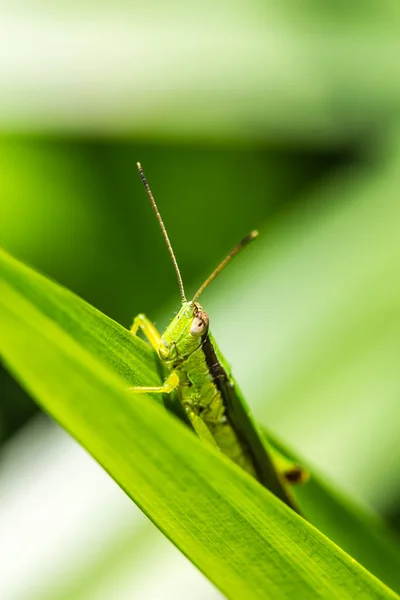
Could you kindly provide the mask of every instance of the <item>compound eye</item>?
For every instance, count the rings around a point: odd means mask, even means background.
[[[200,336],[204,334],[207,330],[208,328],[208,319],[205,318],[201,316],[196,316],[198,317],[194,317],[190,328],[190,333],[195,336]]]

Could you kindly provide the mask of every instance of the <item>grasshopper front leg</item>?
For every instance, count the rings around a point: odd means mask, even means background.
[[[151,321],[143,314],[138,314],[135,318],[131,327],[130,333],[135,336],[140,328],[144,335],[156,352],[157,352],[161,341],[161,336],[157,329]]]
[[[179,384],[179,378],[175,371],[170,373],[170,374],[161,386],[141,386],[129,387],[128,390],[137,393],[170,393],[176,389]]]
[[[161,340],[161,336],[160,334],[152,322],[143,314],[139,314],[135,318],[130,331],[132,335],[137,335],[138,330],[140,329],[145,337],[156,351],[157,353]],[[171,393],[179,384],[179,378],[176,372],[171,372],[163,384],[163,385],[154,387],[148,386],[141,386],[129,387],[128,389],[136,393]]]

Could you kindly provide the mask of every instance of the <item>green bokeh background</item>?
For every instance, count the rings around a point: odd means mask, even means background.
[[[66,286],[128,328],[137,312],[146,312],[162,330],[180,303],[175,276],[161,235],[134,166],[141,161],[165,221],[189,296],[240,238],[257,227],[261,238],[217,279],[201,299],[210,312],[212,328],[259,419],[312,461],[342,488],[382,514],[395,529],[400,527],[400,446],[399,442],[400,398],[400,5],[388,1],[345,3],[286,2],[280,3],[237,2],[230,6],[162,4],[73,5],[48,8],[45,3],[33,3],[23,19],[35,29],[41,17],[48,33],[65,32],[64,43],[55,47],[71,53],[70,71],[61,61],[56,80],[50,62],[39,53],[25,59],[26,69],[14,70],[12,59],[2,85],[0,223],[0,243],[17,257]],[[28,420],[38,416],[35,405],[3,369],[1,376],[0,439],[5,448]],[[100,56],[78,55],[79,38],[72,35],[77,24],[100,49]],[[19,31],[21,14],[16,10],[8,20]],[[89,70],[80,78],[80,58]],[[129,542],[121,540],[113,560]],[[32,59],[32,80],[24,79]],[[93,580],[99,577],[99,568],[93,567]]]
[[[139,311],[154,317],[165,315],[158,327],[163,327],[179,304],[176,280],[164,243],[136,170],[137,159],[141,160],[156,196],[176,252],[187,289],[193,292],[234,244],[255,227],[269,226],[294,211],[306,209],[309,203],[307,192],[319,178],[357,161],[358,157],[347,149],[318,152],[266,147],[227,143],[142,143],[109,139],[62,139],[55,137],[6,135],[1,142],[2,168],[1,238],[3,246],[19,258],[71,289],[105,313],[127,327]],[[36,409],[31,401],[15,388],[12,395],[7,392],[2,408],[2,437],[6,438]],[[225,281],[221,278],[216,291],[224,296]],[[6,377],[6,385],[15,387]]]

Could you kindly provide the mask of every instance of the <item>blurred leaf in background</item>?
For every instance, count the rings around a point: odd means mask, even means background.
[[[343,3],[237,1],[228,7],[211,3],[58,3],[21,0],[0,8],[0,33],[3,47],[0,69],[0,242],[7,250],[68,287],[128,328],[137,312],[144,311],[163,329],[179,303],[175,279],[164,244],[133,165],[141,160],[167,225],[188,290],[194,289],[237,241],[254,227],[261,230],[260,240],[208,290],[203,300],[211,315],[213,330],[259,420],[321,468],[336,483],[398,525],[400,489],[399,449],[400,253],[399,216],[400,178],[400,5],[394,1]],[[2,487],[8,490],[0,511],[9,526],[2,547],[8,562],[10,598],[31,598],[31,586],[52,591],[52,578],[76,578],[75,598],[130,597],[133,589],[144,598],[159,593],[140,575],[157,555],[172,566],[159,576],[173,597],[198,588],[199,598],[215,594],[191,567],[160,539],[146,545],[149,562],[121,558],[135,553],[122,532],[134,520],[119,491],[108,494],[106,476],[53,425],[35,422],[15,433],[37,409],[5,371],[1,371],[0,437],[8,441],[0,450],[4,467]],[[62,481],[68,492],[54,494],[59,468],[71,474]],[[71,538],[56,525],[63,521],[80,533]],[[147,536],[145,525],[139,527],[141,541]],[[35,520],[44,504],[43,519]]]

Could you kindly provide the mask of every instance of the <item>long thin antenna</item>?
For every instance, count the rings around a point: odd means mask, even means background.
[[[137,167],[143,183],[146,190],[160,226],[170,254],[174,267],[177,276],[182,302],[183,303],[187,302],[185,295],[183,283],[176,258],[173,251],[166,229],[157,206],[144,173],[140,163],[138,161]]]
[[[206,280],[196,293],[193,298],[192,302],[195,302],[203,292],[205,289],[225,267],[240,251],[258,236],[258,231],[253,231],[239,242],[235,247]]]

